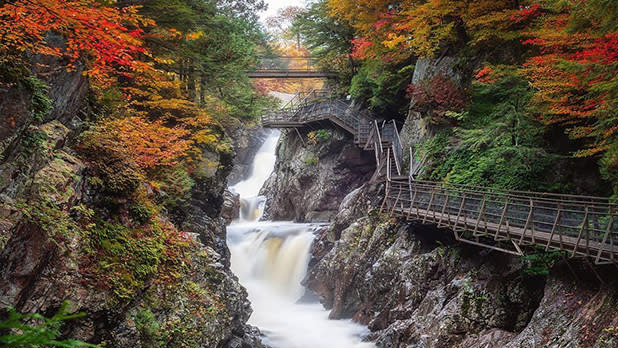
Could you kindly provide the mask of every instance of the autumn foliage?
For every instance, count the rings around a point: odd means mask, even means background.
[[[412,101],[411,108],[416,111],[423,112],[436,116],[444,116],[447,111],[453,111],[455,112],[462,111],[466,105],[466,92],[455,82],[443,75],[435,75],[434,77],[416,84],[408,85],[407,92]]]
[[[17,54],[24,52],[69,58],[69,69],[77,69],[78,64],[86,64],[86,74],[101,84],[109,84],[112,76],[117,74],[129,76],[151,68],[140,58],[148,55],[142,40],[144,26],[154,25],[154,22],[138,14],[138,8],[134,6],[122,7],[105,5],[105,2],[90,0],[69,1],[65,0],[19,0],[4,3],[0,10],[0,55]],[[50,33],[60,34],[66,42],[53,44],[49,41]]]

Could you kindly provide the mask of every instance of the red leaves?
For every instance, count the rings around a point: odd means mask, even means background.
[[[68,57],[70,61],[68,68],[73,69],[77,61],[87,62],[87,69],[85,73],[104,86],[109,83],[112,75],[119,74],[125,75],[150,69],[150,66],[139,59],[146,51],[141,40],[143,33],[139,26],[153,24],[153,22],[138,15],[136,7],[119,8],[104,6],[100,2],[92,0],[18,0],[5,4],[0,9],[0,41],[4,44],[0,49],[0,53],[22,52],[29,51],[29,53]],[[65,36],[66,47],[62,49],[52,46],[45,41],[44,36],[49,30]]]
[[[512,15],[509,19],[517,23],[521,23],[542,15],[542,11],[541,10],[540,5],[536,3],[528,6],[520,6],[519,11],[516,15]]]
[[[496,76],[495,77],[495,72],[492,67],[488,66],[485,66],[476,73],[475,78],[478,82],[488,84],[495,82]]]
[[[412,108],[417,111],[433,113],[435,115],[442,116],[448,111],[461,111],[466,105],[467,96],[464,90],[458,86],[455,82],[442,75],[437,75],[427,80],[423,81],[417,85],[411,84],[407,89],[408,96],[412,99],[413,103]]]
[[[372,47],[373,43],[369,40],[363,37],[359,37],[361,38],[356,38],[352,40],[353,48],[351,53],[351,57],[355,59],[365,59],[374,56],[370,51],[371,46]]]
[[[578,61],[582,64],[596,63],[605,64],[605,65],[614,63],[618,61],[618,33],[611,33],[594,40],[591,44],[585,45],[585,49],[579,51],[573,55],[573,59]]]

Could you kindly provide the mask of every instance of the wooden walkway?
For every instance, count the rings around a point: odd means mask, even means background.
[[[618,264],[618,202],[609,198],[502,190],[475,186],[416,180],[415,175],[420,167],[414,163],[411,148],[407,174],[403,174],[403,150],[396,123],[379,121],[369,114],[358,115],[350,114],[347,103],[333,99],[326,91],[314,91],[304,94],[300,94],[280,110],[267,113],[262,119],[263,127],[282,128],[297,128],[327,121],[353,134],[355,144],[365,150],[374,150],[377,165],[376,176],[385,179],[386,191],[381,210],[391,215],[410,221],[432,224],[452,230],[459,241],[517,255],[523,255],[530,245],[546,251],[562,251],[567,257],[586,257],[598,264]]]

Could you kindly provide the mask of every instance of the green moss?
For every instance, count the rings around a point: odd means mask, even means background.
[[[149,222],[154,213],[153,209],[143,204],[136,203],[129,206],[129,213],[132,220],[139,225],[143,225]]]
[[[99,277],[99,284],[109,289],[116,299],[129,299],[137,292],[144,287],[146,281],[157,275],[160,266],[165,256],[166,246],[161,232],[155,227],[148,229],[132,229],[123,225],[104,222],[100,222],[88,232],[89,246],[88,251],[92,264],[90,270]]]
[[[161,328],[153,313],[148,309],[140,309],[133,317],[134,322],[137,329],[139,333],[140,340],[143,346],[148,347],[164,347],[165,345],[162,339],[161,334]]]
[[[315,166],[318,164],[319,160],[317,157],[313,156],[309,156],[304,159],[305,164],[311,166]]]

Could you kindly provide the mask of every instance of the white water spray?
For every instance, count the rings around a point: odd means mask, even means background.
[[[248,323],[258,327],[265,335],[263,342],[274,348],[374,348],[374,344],[361,341],[361,337],[368,329],[349,320],[329,320],[327,311],[318,303],[297,303],[305,291],[301,283],[306,274],[310,256],[310,250],[315,234],[316,225],[285,222],[259,222],[266,199],[258,196],[259,190],[274,168],[276,144],[279,136],[279,132],[269,137],[259,151],[254,160],[251,178],[230,188],[241,195],[241,218],[228,227],[228,243],[232,256],[232,269],[246,288],[254,311]]]
[[[230,190],[240,195],[240,221],[258,221],[262,216],[265,204],[265,197],[259,195],[259,191],[272,172],[276,161],[276,157],[275,152],[277,143],[280,136],[280,131],[276,130],[272,130],[265,141],[256,154],[251,169],[251,174],[249,178],[229,188]]]

